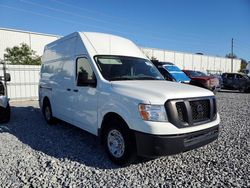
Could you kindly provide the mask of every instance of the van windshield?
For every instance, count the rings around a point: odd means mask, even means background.
[[[95,60],[101,73],[105,79],[110,81],[125,80],[163,80],[162,76],[154,65],[149,61],[145,59],[137,58],[133,57],[115,56],[95,56]]]

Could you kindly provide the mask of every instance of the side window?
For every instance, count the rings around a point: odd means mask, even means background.
[[[233,80],[234,78],[234,74],[228,74],[227,77],[228,79]]]
[[[174,79],[172,79],[170,74],[163,68],[159,68],[160,73],[163,75],[165,80],[173,81],[172,80]]]
[[[236,77],[236,79],[243,79],[243,76],[239,74],[237,74]]]
[[[78,58],[76,64],[76,74],[77,86],[91,86],[95,87],[96,85],[96,78],[92,69],[89,63],[87,58],[81,57],[82,58]]]

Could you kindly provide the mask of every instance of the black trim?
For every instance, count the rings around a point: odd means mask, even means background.
[[[52,89],[52,87],[43,86],[39,85],[39,88],[47,89],[51,91]]]
[[[199,131],[195,132],[173,135],[154,135],[135,131],[136,142],[137,148],[137,152],[139,156],[150,157],[156,157],[160,156],[177,154],[179,153],[188,151],[205,145],[209,143],[210,143],[218,138],[219,130],[219,125],[214,126],[214,127]]]
[[[170,122],[174,125],[179,128],[183,128],[188,127],[195,126],[210,122],[216,119],[216,112],[217,114],[216,105],[216,100],[214,96],[208,96],[206,97],[199,97],[191,98],[177,99],[169,100],[165,102],[165,107],[169,121]],[[209,100],[210,112],[209,118],[205,120],[198,121],[193,120],[193,116],[192,111],[190,104],[190,102],[194,101],[198,101],[201,100]],[[176,103],[180,103],[179,102],[184,104],[184,107],[185,105],[183,112],[184,118],[185,119],[181,120],[179,118],[178,112],[176,107]]]

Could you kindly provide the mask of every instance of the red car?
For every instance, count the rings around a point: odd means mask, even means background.
[[[183,70],[184,73],[191,79],[190,84],[193,85],[205,88],[210,90],[214,92],[216,92],[221,89],[220,88],[219,79],[217,77],[213,76],[209,76],[204,73],[199,71],[187,70]]]

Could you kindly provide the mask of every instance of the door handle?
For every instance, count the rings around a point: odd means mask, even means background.
[[[67,88],[67,91],[71,91],[71,89],[69,88]]]
[[[73,91],[76,92],[78,92],[78,89],[74,89]]]

